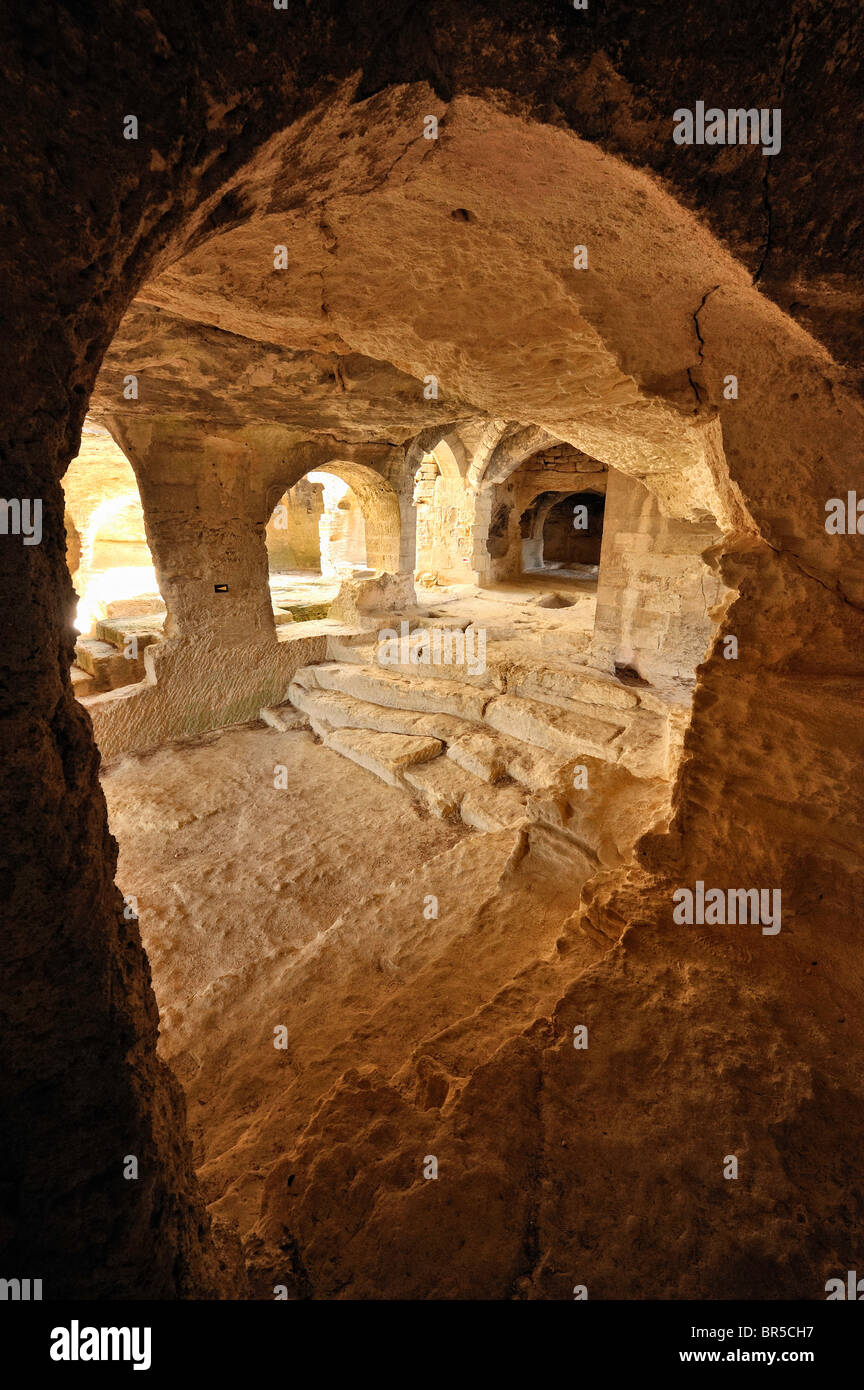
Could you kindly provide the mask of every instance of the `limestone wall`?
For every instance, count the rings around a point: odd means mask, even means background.
[[[703,562],[702,554],[717,544],[721,534],[713,523],[693,523],[663,516],[658,501],[640,482],[610,469],[599,572],[592,663],[610,669],[617,664],[636,669],[646,680],[691,679],[705,656],[716,627],[708,612],[727,592],[718,575]]]
[[[323,512],[323,496],[322,485],[303,478],[281,497],[267,524],[266,539],[270,570],[274,572],[301,569],[320,571],[320,519]]]
[[[173,640],[148,647],[144,652],[145,682],[85,698],[81,701],[92,721],[93,733],[103,759],[108,760],[125,753],[141,752],[177,739],[257,718],[262,707],[284,703],[294,672],[304,665],[325,659],[326,637],[318,624],[303,624],[303,635],[282,629],[279,638],[238,641],[229,647],[212,636]]]
[[[137,480],[133,469],[125,455],[105,428],[89,422],[83,431],[80,450],[63,477],[63,488],[67,514],[83,541],[90,569],[107,567],[99,550],[114,543],[119,547],[128,546],[132,564],[143,554],[145,563],[150,563]]]
[[[348,488],[337,498],[325,488],[325,506],[319,523],[322,574],[335,575],[349,573],[356,568],[365,568],[367,561],[366,525],[362,510],[353,492]]]
[[[416,510],[417,544],[416,566],[418,574],[427,579],[464,583],[471,580],[471,561],[476,499],[459,475],[442,471],[433,457],[420,465],[415,478],[413,502]]]
[[[74,576],[79,600],[77,619],[83,634],[92,631],[96,620],[108,611],[112,599],[119,599],[133,612],[135,597],[147,598],[140,611],[163,611],[147,541],[144,515],[137,480],[130,462],[106,429],[89,420],[82,434],[81,448],[63,478],[68,569]]]

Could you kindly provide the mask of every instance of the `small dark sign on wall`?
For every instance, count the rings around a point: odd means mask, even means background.
[[[230,590],[228,584],[214,584],[214,591],[217,593],[226,593]]]

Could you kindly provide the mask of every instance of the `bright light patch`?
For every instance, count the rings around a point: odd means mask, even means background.
[[[116,600],[131,599],[160,593],[154,566],[142,566],[118,567],[93,576],[87,583],[78,603],[75,626],[79,633],[86,634],[91,630],[96,620],[105,616],[108,604]]]

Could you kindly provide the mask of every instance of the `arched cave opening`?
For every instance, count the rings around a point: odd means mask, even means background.
[[[106,430],[89,420],[83,427],[81,447],[63,477],[68,566],[78,594],[75,622],[77,637],[71,675],[74,692],[80,698],[103,693],[137,683],[144,678],[144,652],[148,646],[161,640],[165,609],[146,535],[145,520],[137,480],[129,461]]]
[[[605,502],[605,495],[585,492],[553,499],[542,522],[541,547],[539,558],[541,569],[578,573],[578,567],[598,568],[600,560]]]
[[[412,501],[416,516],[415,581],[420,589],[431,591],[437,588],[467,584],[472,580],[471,561],[474,510],[471,497],[450,446],[443,437],[431,451],[425,452],[415,473]],[[452,440],[458,442],[458,430]]]
[[[86,704],[103,762],[101,782],[119,852],[117,876],[128,920],[138,922],[160,1011],[159,1053],[185,1088],[196,1158],[213,1216],[230,1222],[250,1252],[261,1230],[292,1229],[279,1180],[283,1155],[303,1152],[303,1133],[329,1089],[370,1056],[391,1077],[403,1065],[405,1049],[472,1018],[490,990],[506,989],[514,967],[550,952],[594,876],[625,867],[645,830],[666,827],[697,666],[714,637],[708,599],[724,592],[701,553],[720,538],[713,497],[701,498],[705,519],[674,522],[695,539],[661,626],[648,620],[663,523],[651,492],[595,455],[616,453],[622,424],[612,407],[595,454],[529,424],[477,414],[437,431],[418,381],[355,357],[328,378],[336,402],[351,371],[353,412],[385,418],[360,436],[350,414],[335,442],[324,396],[302,426],[273,418],[273,399],[237,394],[239,333],[202,332],[209,391],[230,382],[236,419],[208,418],[211,400],[192,388],[186,416],[180,414],[173,372],[178,341],[189,342],[188,302],[182,323],[170,313],[170,285],[183,266],[205,294],[208,263],[195,248],[166,274],[167,303],[155,314],[156,284],[129,307],[95,385],[94,410],[134,465],[166,613],[161,637],[137,686]],[[611,540],[627,527],[642,536],[643,572],[612,565],[607,589],[562,536],[564,510],[585,505],[589,543],[599,538],[606,488],[613,483]],[[522,562],[522,518],[529,512],[556,587],[531,590]],[[439,1110],[451,1094],[449,1053],[433,1051],[417,1082]],[[253,1290],[259,1293],[280,1276],[278,1245],[268,1233],[253,1264]],[[466,938],[487,941],[482,982],[464,979],[459,966]],[[587,970],[604,954],[598,940],[582,934],[572,945],[571,964]],[[132,366],[151,403],[126,402],[118,386]],[[689,436],[670,414],[670,438],[680,434],[682,499],[686,496]],[[623,655],[650,689],[650,700],[615,675]],[[254,273],[247,245],[232,246],[234,275]],[[440,979],[431,1023],[424,1000],[430,970]],[[539,978],[524,1006],[545,1007],[547,984]],[[401,1002],[392,1016],[388,1004],[396,958]],[[415,392],[408,427],[399,424],[407,391]],[[331,1010],[316,981],[344,999]],[[410,937],[419,889],[422,932]],[[516,958],[507,922],[521,922]],[[692,646],[682,661],[679,636],[686,630]],[[287,365],[271,348],[273,377]],[[477,1036],[478,1060],[495,1040]],[[385,374],[385,405],[375,395]]]
[[[322,469],[311,471],[284,494],[276,505],[267,524],[267,543],[270,589],[276,623],[324,618],[337,595],[342,578],[374,573],[366,567],[366,534],[364,514],[355,494],[345,480]]]

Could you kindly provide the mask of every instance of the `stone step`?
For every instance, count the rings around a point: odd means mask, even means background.
[[[379,662],[374,654],[367,664],[381,670],[398,675],[411,680],[422,679],[467,685],[492,695],[504,692],[504,679],[494,665],[489,664],[483,672],[474,672],[465,664],[424,664]]]
[[[157,592],[149,595],[139,595],[135,598],[110,600],[105,603],[105,616],[108,620],[115,618],[140,618],[143,622],[157,630],[163,626],[167,610],[161,595]]]
[[[449,644],[451,633],[462,634],[462,626],[455,623],[449,625],[428,622],[415,628],[406,641],[396,644],[391,640],[376,641],[368,664],[411,679],[423,678],[461,683],[492,691],[503,691],[504,683],[496,663],[485,655],[482,659],[478,646],[469,647],[469,653],[474,659],[467,661],[446,659],[459,654],[458,647],[455,653]]]
[[[314,681],[320,689],[339,691],[370,703],[420,712],[448,713],[464,719],[480,722],[491,693],[460,682],[433,679],[404,676],[392,673],[385,668],[362,667],[348,663],[327,663],[304,668],[295,675],[295,681],[305,686],[310,672],[314,672]]]
[[[561,787],[563,774],[570,775],[573,763],[585,758],[630,765],[631,752],[627,737],[632,727],[637,776],[653,749],[652,763],[665,755],[662,720],[645,710],[572,702],[559,685],[553,692],[566,706],[513,695],[495,695],[461,683],[405,677],[352,662],[327,662],[299,669],[288,691],[295,718],[307,718],[326,746],[357,763],[392,786],[413,791],[433,814],[441,818],[461,817],[465,825],[487,833],[514,826],[527,816],[527,797]],[[289,727],[283,707],[262,711],[262,718],[277,728]]]
[[[646,709],[636,709],[628,720],[626,729],[616,742],[620,750],[619,762],[621,766],[632,772],[635,776],[652,778],[665,776],[668,770],[673,729],[668,715],[661,715]],[[683,737],[682,728],[675,756],[679,752]],[[677,735],[679,731],[675,729],[673,734]]]
[[[100,669],[107,666],[107,663],[117,658],[117,651],[113,644],[98,639],[83,637],[78,637],[75,648],[76,664],[83,670],[92,676],[96,676]]]
[[[297,685],[305,691],[316,691],[321,688],[318,684],[318,678],[314,672],[318,670],[318,666],[299,666],[292,676],[292,685]]]
[[[484,786],[471,790],[463,799],[460,806],[461,820],[470,827],[485,832],[496,831],[514,826],[526,817],[526,794],[525,789],[511,783],[506,785]]]
[[[482,727],[466,726],[465,732],[448,744],[446,756],[463,769],[487,784],[495,784],[508,776],[508,757],[504,738]]]
[[[447,714],[417,712],[360,701],[339,691],[330,691],[295,682],[289,689],[289,698],[296,709],[309,716],[317,732],[319,726],[363,729],[437,738],[447,744],[446,756],[486,784],[493,784],[510,777],[532,792],[542,791],[557,783],[561,774],[572,760]],[[305,681],[312,680],[307,671]]]
[[[442,819],[455,817],[457,813],[468,827],[484,831],[498,831],[512,826],[525,818],[526,791],[512,784],[491,787],[446,758],[440,757],[405,771],[405,781],[419,796],[431,813]]]
[[[458,717],[444,713],[428,712],[424,713],[376,704],[358,699],[341,691],[312,688],[293,682],[289,689],[289,698],[298,711],[303,711],[317,722],[324,722],[332,728],[353,728],[436,738],[448,742],[457,740],[465,735],[473,726]]]
[[[614,678],[585,670],[569,670],[552,666],[517,668],[510,673],[505,692],[518,697],[535,700],[569,710],[575,705],[593,705],[624,711],[636,709],[639,703],[638,694]]]
[[[162,627],[165,615],[142,615],[100,618],[96,620],[93,631],[96,639],[109,644],[122,651],[134,638],[139,654],[147,646],[162,640]]]
[[[508,777],[532,792],[540,792],[557,785],[563,773],[574,761],[573,757],[550,752],[545,748],[484,728],[472,727],[455,742],[448,744],[447,756],[488,784],[493,785]]]
[[[98,685],[94,677],[74,664],[70,669],[70,676],[73,693],[76,698],[82,698],[98,692]]]
[[[79,637],[75,647],[75,662],[79,668],[94,679],[96,692],[105,692],[140,681],[145,677],[142,657],[126,658],[113,644],[95,639]]]
[[[358,729],[328,729],[322,722],[313,724],[326,746],[341,754],[374,774],[391,786],[402,788],[417,765],[439,757],[444,746],[438,739],[380,732]]]
[[[309,729],[310,722],[307,716],[299,709],[289,704],[279,706],[262,708],[259,717],[264,723],[280,732]]]
[[[612,723],[602,717],[609,714],[608,709],[587,706],[566,710],[513,696],[503,695],[491,700],[485,709],[484,720],[493,729],[523,742],[535,744],[564,759],[577,758],[583,754],[597,757],[610,762],[616,762],[620,751],[612,742],[624,732],[625,722]]]
[[[497,650],[493,646],[486,651],[484,670],[476,670],[476,663],[435,662],[430,658],[436,653],[429,648],[429,661],[391,661],[389,657],[394,644],[371,642],[367,638],[362,647],[352,647],[350,655],[328,650],[334,659],[361,663],[363,652],[367,666],[408,678],[451,681],[531,699],[569,709],[573,704],[607,706],[619,711],[637,708],[640,703],[639,693],[613,676],[582,667],[569,667],[553,663],[538,665],[514,657],[510,650],[515,647],[521,657],[525,646],[510,641]],[[414,630],[406,645],[423,656],[424,631]],[[446,647],[438,654],[443,658]]]
[[[350,635],[338,635],[328,638],[326,655],[328,660],[343,663],[365,665],[374,665],[376,660],[377,635],[364,630]]]
[[[460,683],[405,677],[348,663],[325,663],[298,669],[289,695],[294,705],[335,726],[438,737],[448,744],[448,757],[476,777],[492,784],[507,775],[536,792],[554,783],[568,762],[589,755],[616,762],[621,748],[612,742],[621,736],[634,712],[616,711],[614,723],[609,720],[609,708],[571,702],[567,709],[509,695],[497,696]],[[452,716],[463,724],[412,724],[402,716],[409,715]],[[306,697],[325,692],[349,698],[317,704]]]
[[[415,790],[430,812],[441,819],[455,818],[458,814],[463,801],[470,793],[478,791],[488,794],[489,789],[476,777],[445,757],[439,757],[418,767],[413,767],[405,772],[405,782]]]

